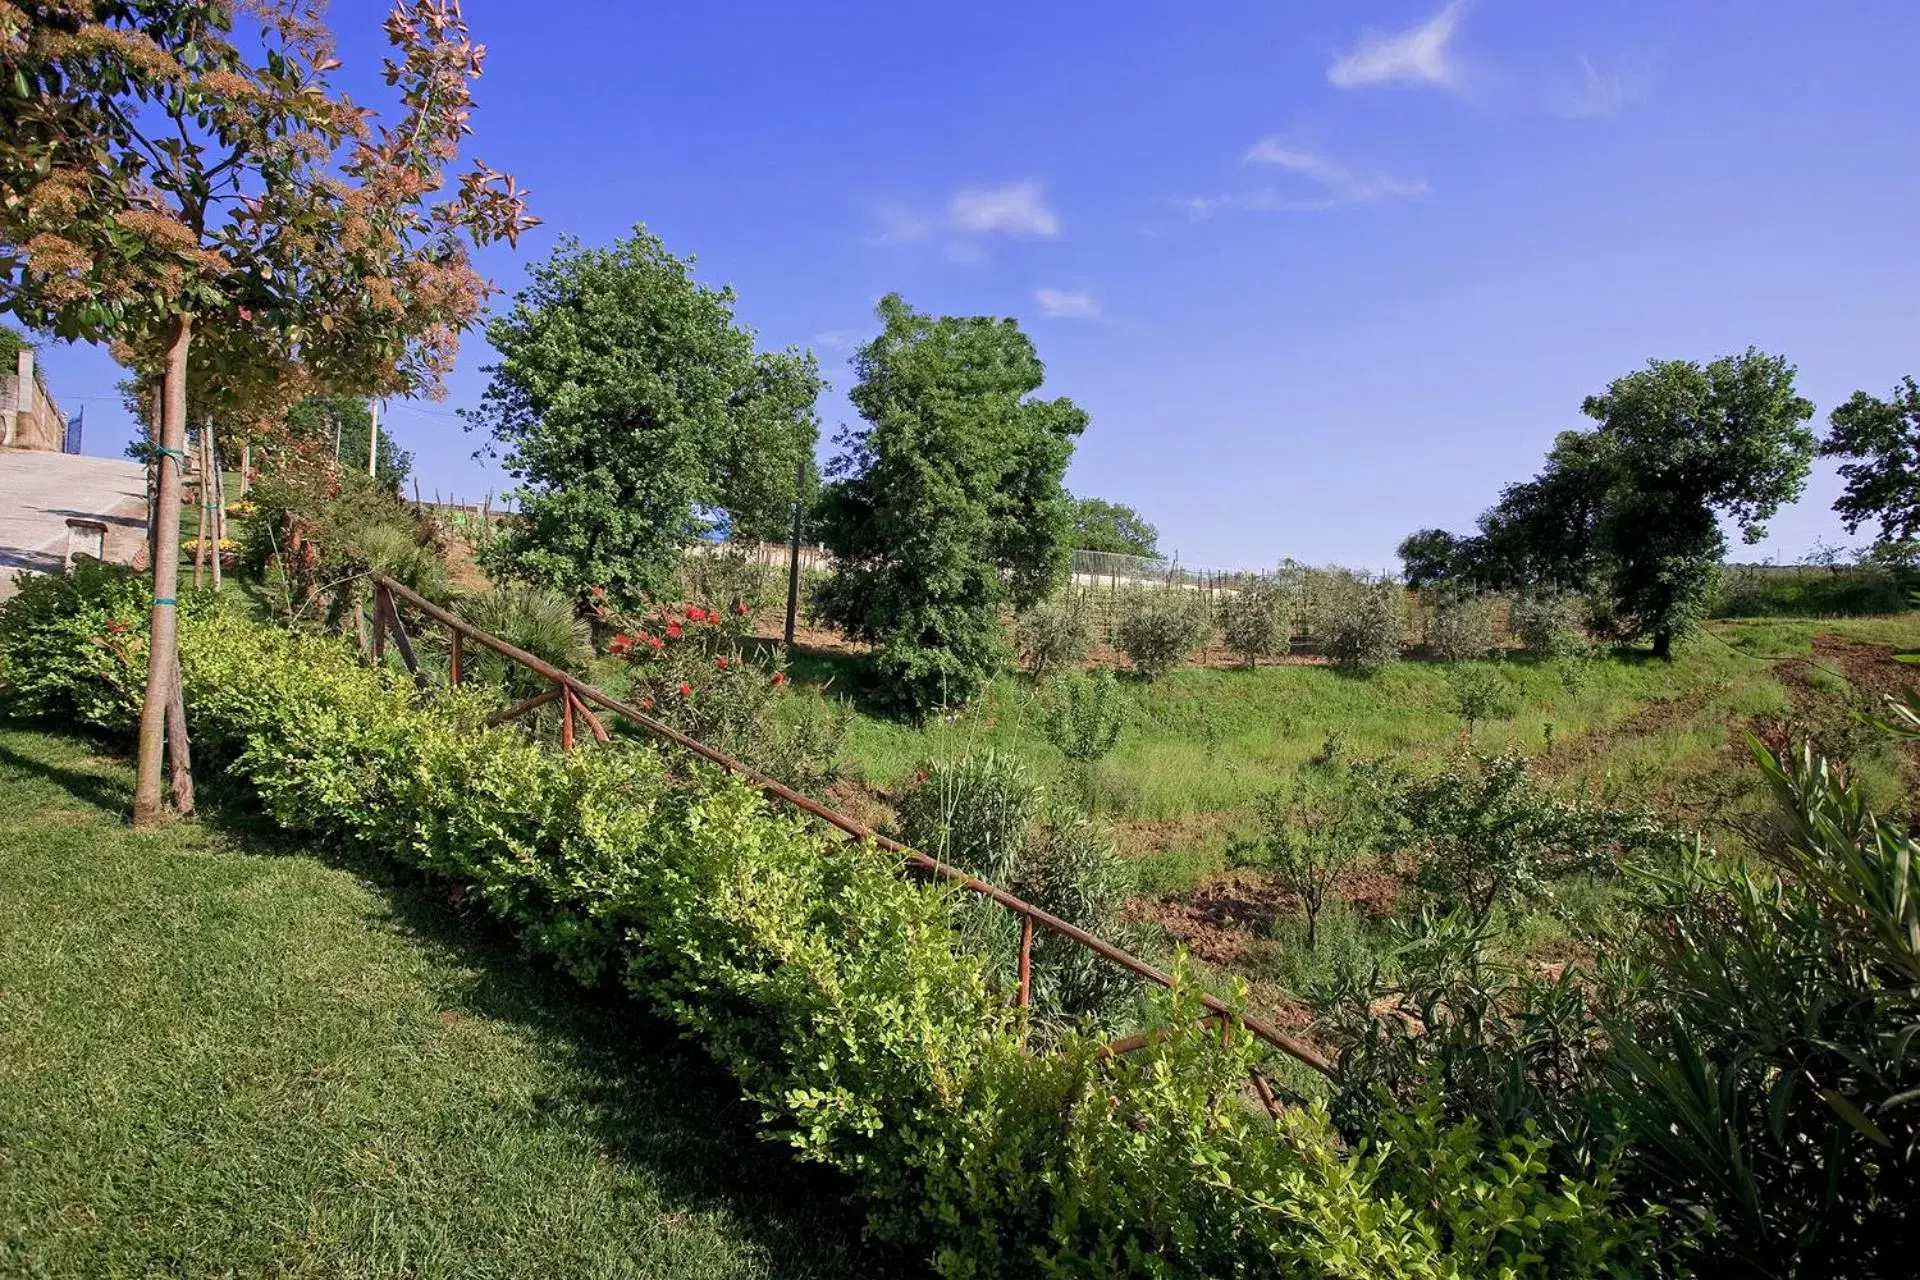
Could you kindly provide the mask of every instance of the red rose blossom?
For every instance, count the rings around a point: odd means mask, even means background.
[[[783,672],[776,671],[772,677],[772,682],[773,686],[778,687],[785,683],[785,677]]]
[[[689,697],[692,691],[689,683],[682,681],[678,687],[679,695],[684,698]]]

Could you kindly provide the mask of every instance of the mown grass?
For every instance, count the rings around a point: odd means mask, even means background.
[[[142,835],[125,828],[130,772],[76,741],[0,724],[0,1100],[0,1275],[116,1275],[816,1277],[902,1273],[902,1264],[864,1249],[841,1182],[800,1166],[750,1133],[752,1118],[717,1071],[618,996],[588,994],[534,965],[430,888],[339,865],[203,818]]]

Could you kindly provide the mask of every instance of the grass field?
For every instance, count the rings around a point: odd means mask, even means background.
[[[1511,713],[1477,726],[1470,744],[1480,751],[1519,749],[1554,788],[1629,807],[1644,803],[1724,847],[1739,848],[1743,826],[1767,801],[1745,745],[1748,731],[1789,724],[1811,727],[1829,752],[1846,758],[1882,812],[1906,813],[1920,771],[1860,725],[1854,711],[1920,673],[1893,660],[1894,651],[1920,647],[1920,613],[1857,619],[1749,619],[1715,622],[1665,663],[1631,651],[1560,660],[1513,658],[1495,664]],[[1350,752],[1435,763],[1467,742],[1467,728],[1457,709],[1452,666],[1408,660],[1367,678],[1297,661],[1248,670],[1186,667],[1151,685],[1126,679],[1131,714],[1118,747],[1099,769],[1094,808],[1111,825],[1147,914],[1169,924],[1177,938],[1203,950],[1205,929],[1250,932],[1256,950],[1292,940],[1289,908],[1256,873],[1242,873],[1237,846],[1253,827],[1254,804],[1336,734]],[[884,822],[886,798],[926,760],[986,749],[1014,754],[1045,784],[1061,785],[1066,762],[1045,734],[1045,690],[1018,674],[997,680],[983,701],[954,717],[916,727],[857,710],[847,748],[872,818]],[[838,691],[858,689],[856,659],[818,654],[795,662],[800,679]]]
[[[0,724],[0,1082],[0,1275],[98,1275],[814,1277],[911,1274],[913,1269],[864,1247],[842,1184],[757,1139],[729,1081],[619,997],[587,994],[527,961],[441,895],[220,825],[218,815],[139,836],[125,827],[131,773],[80,742]]]

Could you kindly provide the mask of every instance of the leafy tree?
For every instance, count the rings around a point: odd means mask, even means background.
[[[1015,638],[1020,658],[1026,664],[1036,683],[1043,681],[1050,672],[1079,663],[1090,650],[1093,639],[1092,628],[1084,610],[1072,604],[1043,601],[1022,612],[1016,623]]]
[[[1707,607],[1725,548],[1720,521],[1731,520],[1750,544],[1765,537],[1765,521],[1801,492],[1815,447],[1814,437],[1803,425],[1813,406],[1794,391],[1794,368],[1783,358],[1751,350],[1704,365],[1682,360],[1654,361],[1583,401],[1582,411],[1600,424],[1590,431],[1561,433],[1538,477],[1506,487],[1498,504],[1481,517],[1479,535],[1444,542],[1430,529],[1407,539],[1409,572],[1420,572],[1424,585],[1451,579],[1498,590],[1609,588],[1625,637],[1649,636],[1657,656],[1669,657],[1673,640],[1695,625]]]
[[[1820,456],[1850,459],[1838,468],[1848,485],[1833,507],[1841,515],[1850,534],[1869,521],[1879,523],[1881,544],[1898,544],[1920,535],[1920,384],[1907,375],[1885,401],[1860,390],[1830,414],[1831,434],[1820,444]]]
[[[1473,568],[1470,562],[1477,550],[1476,540],[1459,536],[1438,528],[1420,529],[1403,539],[1396,551],[1403,564],[1403,576],[1408,587],[1417,590],[1469,576]]]
[[[1208,632],[1205,602],[1198,594],[1178,587],[1136,588],[1120,601],[1118,618],[1113,629],[1113,644],[1130,659],[1142,679],[1151,683],[1187,660],[1193,650],[1206,640]]]
[[[1374,770],[1332,754],[1308,763],[1296,772],[1287,788],[1264,797],[1259,804],[1264,859],[1280,878],[1283,887],[1297,898],[1307,922],[1308,950],[1317,949],[1317,921],[1341,876],[1379,848],[1389,826],[1389,812],[1380,776]]]
[[[227,0],[120,0],[106,4],[0,8],[0,305],[38,330],[112,345],[123,362],[163,383],[156,517],[161,529],[177,523],[190,377],[237,400],[256,403],[295,367],[348,393],[403,392],[436,388],[463,330],[476,320],[486,287],[470,266],[466,245],[516,237],[531,221],[511,180],[477,163],[451,197],[435,198],[470,126],[471,88],[484,60],[453,0],[399,0],[384,27],[395,54],[384,66],[403,109],[388,126],[327,85],[338,65],[316,0],[249,6],[250,54],[234,41],[234,5]],[[176,682],[176,556],[155,556],[148,687],[142,719],[134,818],[143,825],[159,818],[163,723]]]
[[[814,406],[821,384],[811,355],[757,352],[754,332],[735,323],[733,290],[708,288],[693,281],[690,261],[675,258],[644,226],[602,250],[566,238],[486,332],[500,359],[471,425],[490,431],[510,473],[522,482],[520,514],[504,550],[510,567],[530,580],[578,595],[599,585],[624,605],[673,594],[679,551],[724,521],[756,530],[788,520],[798,471],[818,437]]]
[[[1074,498],[1072,545],[1076,549],[1153,558],[1158,556],[1158,530],[1129,506],[1096,498]]]
[[[1748,349],[1742,356],[1719,359],[1704,367],[1689,361],[1654,361],[1582,403],[1583,412],[1601,424],[1595,435],[1594,464],[1606,479],[1606,508],[1597,536],[1611,563],[1615,604],[1641,635],[1651,636],[1656,656],[1669,657],[1672,640],[1695,625],[1707,608],[1725,546],[1719,520],[1732,520],[1750,545],[1765,537],[1765,521],[1802,491],[1816,442],[1804,424],[1814,407],[1794,390],[1794,368],[1783,358]]]
[[[827,620],[875,647],[874,662],[885,696],[913,715],[969,700],[1008,660],[1000,615],[1044,599],[1064,578],[1070,558],[1072,506],[1061,479],[1088,416],[1066,399],[1036,400],[1045,372],[1032,344],[1013,321],[976,317],[934,317],[913,311],[898,295],[887,295],[877,308],[884,330],[855,357],[859,380],[850,397],[867,425],[843,430],[818,512],[819,536],[836,557],[838,572],[819,589],[815,609]]]
[[[1259,658],[1287,652],[1290,647],[1292,598],[1284,585],[1277,580],[1263,577],[1248,577],[1231,593],[1222,597],[1216,607],[1223,642],[1228,649],[1241,654],[1247,667],[1253,669]]]

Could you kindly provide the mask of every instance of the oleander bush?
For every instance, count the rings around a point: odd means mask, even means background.
[[[611,977],[675,1022],[734,1076],[771,1130],[803,1156],[845,1171],[862,1190],[877,1235],[923,1249],[942,1276],[1333,1276],[1337,1277],[1624,1276],[1655,1272],[1651,1220],[1613,1195],[1603,1174],[1579,1183],[1557,1174],[1545,1141],[1414,1108],[1381,1123],[1391,1145],[1343,1144],[1320,1104],[1301,1102],[1276,1121],[1251,1101],[1246,1074],[1268,1054],[1253,1037],[1204,1026],[1190,977],[1148,998],[1147,1023],[1168,1033],[1136,1053],[1111,1058],[1069,1025],[1043,1055],[1028,1048],[1029,1021],[1008,1003],[953,926],[962,891],[905,878],[890,854],[842,841],[779,811],[745,783],[656,748],[623,740],[562,754],[483,720],[491,706],[480,689],[421,691],[400,671],[362,666],[345,639],[283,630],[216,613],[187,619],[181,649],[196,748],[289,830],[379,853],[456,884],[539,952],[585,982]],[[22,610],[0,609],[0,665],[9,695],[32,706],[85,706],[60,668],[73,654],[20,642],[59,623],[75,634],[109,618],[127,590],[103,575]],[[119,729],[110,700],[87,722]]]

